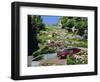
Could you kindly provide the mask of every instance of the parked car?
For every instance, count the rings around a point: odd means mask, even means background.
[[[81,49],[77,48],[67,48],[65,49],[60,50],[57,52],[57,56],[61,59],[63,59],[67,57],[65,56],[71,55],[77,53],[81,51]]]

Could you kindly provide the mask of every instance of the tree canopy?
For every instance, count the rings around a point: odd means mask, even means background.
[[[60,18],[62,26],[62,28],[67,29],[72,29],[70,28],[74,27],[79,31],[77,32],[79,35],[83,35],[85,30],[87,30],[87,26],[88,26],[87,22],[87,18],[85,17],[68,17],[64,16]]]
[[[45,27],[41,18],[41,16],[32,15],[28,15],[28,55],[32,55],[33,52],[39,49],[38,45],[37,34],[39,31],[45,29]]]

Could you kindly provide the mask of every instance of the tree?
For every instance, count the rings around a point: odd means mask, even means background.
[[[72,28],[74,25],[74,19],[72,18],[73,19],[68,19],[67,23],[67,27]]]
[[[45,30],[45,24],[44,26],[43,21],[41,17],[42,16],[38,16],[34,15],[32,17],[32,21],[33,29],[37,32],[39,32],[41,30]]]
[[[74,18],[72,17],[68,17],[65,16],[61,17],[60,21],[61,19],[62,28],[63,28],[67,29],[68,26],[68,29],[73,27],[74,25]]]
[[[32,15],[28,15],[28,55],[32,55],[33,52],[39,49],[37,37],[37,33],[39,33],[39,31],[45,29],[45,27],[42,21],[41,16]]]
[[[64,16],[60,18],[62,26],[62,28],[65,28],[67,25],[68,18]]]
[[[76,18],[75,28],[78,29],[78,34],[82,36],[83,34],[84,36],[84,31],[87,30],[87,25],[88,27],[87,22],[87,18],[83,17],[78,18],[80,17]]]
[[[70,32],[71,31],[72,33],[72,27],[76,27],[74,28],[78,30],[77,34],[82,36],[83,34],[84,36],[84,31],[87,30],[88,23],[87,22],[87,18],[85,17],[68,17],[64,16],[60,18],[62,26],[62,28],[66,29]]]

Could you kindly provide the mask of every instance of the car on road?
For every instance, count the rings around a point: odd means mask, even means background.
[[[77,48],[64,48],[66,49],[62,49],[58,51],[57,50],[57,54],[58,58],[63,59],[67,58],[66,57],[66,56],[75,54],[81,51],[81,49]]]

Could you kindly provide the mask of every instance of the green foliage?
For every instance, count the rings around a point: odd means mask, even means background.
[[[61,17],[60,21],[61,19],[62,28],[66,28],[67,27],[71,28],[75,25],[74,24],[75,21],[73,17],[68,17],[65,16]]]
[[[32,21],[33,29],[34,31],[39,32],[39,30],[44,30],[45,29],[45,25],[43,24],[41,16],[39,16],[33,15],[32,17]]]
[[[41,55],[42,51],[47,48],[47,45],[45,45],[43,46],[36,51],[32,53],[33,57],[35,57],[39,55]]]
[[[62,28],[65,28],[67,25],[68,18],[63,16],[62,18],[61,16],[61,20]]]
[[[82,64],[87,64],[87,59],[81,60],[83,59],[77,59],[72,57],[74,56],[68,56],[66,57],[67,65],[71,65]]]
[[[74,58],[71,56],[67,56],[66,60],[68,65],[71,64],[71,65],[75,64]]]
[[[69,21],[67,21],[67,27],[68,27],[72,28],[74,25],[75,20],[73,19],[69,19]]]
[[[32,54],[34,58],[37,57],[39,58],[36,58],[36,60],[38,60],[42,58],[43,54],[51,53],[55,53],[55,51],[56,51],[54,47],[50,47],[46,44],[45,44],[41,47],[39,47],[41,48],[36,51],[32,53],[34,54]],[[38,57],[39,55],[40,57]]]
[[[87,40],[81,40],[78,38],[66,38],[63,40],[71,43],[69,44],[65,44],[66,48],[67,46],[80,47],[87,48],[88,46]],[[77,44],[75,43],[72,44],[72,42],[79,42]]]
[[[45,30],[45,24],[44,26],[43,21],[41,17],[42,16],[37,15],[39,16],[33,15],[28,15],[28,31],[29,29],[28,33],[29,31],[28,35],[28,39],[30,46],[29,44],[30,49],[29,47],[29,53],[31,56],[33,52],[38,50],[39,49],[38,44],[39,43],[37,38],[37,34],[42,30]],[[34,44],[35,44],[35,45],[34,46]]]
[[[84,30],[88,30],[87,29],[88,24],[87,26],[87,20],[84,19],[86,18],[80,18],[80,21],[79,19],[75,21],[77,22],[76,23],[75,26],[77,30],[78,28],[78,34],[82,36],[84,34]]]
[[[48,47],[44,48],[41,52],[41,54],[53,53],[55,53],[56,49],[55,51],[55,48],[51,47]]]
[[[73,26],[74,27],[77,29],[78,29],[78,30],[77,34],[82,35],[84,34],[84,30],[87,30],[87,25],[88,27],[87,22],[87,18],[83,17],[68,17],[64,16],[60,18],[62,26],[62,28],[69,29],[69,32]]]

